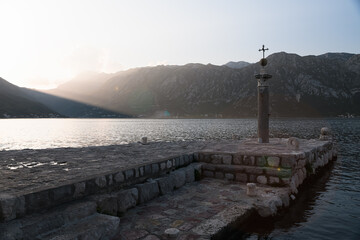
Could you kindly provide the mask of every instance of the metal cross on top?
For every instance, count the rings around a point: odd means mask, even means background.
[[[263,51],[263,58],[265,58],[265,51],[270,49],[266,48],[266,50],[264,45],[263,44],[262,49],[259,49],[259,51]]]

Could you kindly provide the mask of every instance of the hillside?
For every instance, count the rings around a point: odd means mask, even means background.
[[[120,72],[100,78],[96,88],[86,94],[81,89],[67,97],[94,105],[135,116],[154,117],[255,117],[257,110],[257,83],[253,75],[259,72],[260,68],[259,63],[251,64],[244,62],[230,62],[222,66],[195,64],[189,64],[182,66],[162,66],[138,68]],[[269,56],[267,70],[274,77],[270,80],[271,112],[272,117],[311,117],[334,116],[347,113],[360,115],[360,55],[345,53],[329,53],[318,56],[303,56],[281,52]],[[52,91],[53,94],[61,95],[63,91],[60,87]],[[78,89],[71,86],[77,81],[71,81],[67,83],[68,89]],[[91,82],[97,81],[96,76],[91,78]],[[87,83],[83,81],[83,88],[86,89]]]
[[[93,104],[130,114],[154,117],[255,117],[257,102],[256,97],[257,89],[254,74],[259,72],[259,64],[255,63],[238,69],[225,66],[194,64],[189,64],[182,66],[160,66],[134,69],[123,72],[111,78],[98,90],[90,98]],[[301,56],[281,52],[269,56],[267,70],[274,77],[270,80],[271,104],[271,115],[277,117],[310,117],[333,116],[346,113],[360,115],[360,66],[359,55],[340,53],[331,53],[318,56]]]
[[[12,84],[1,78],[0,79],[0,118],[17,117],[17,118],[40,117],[60,117],[61,115],[55,111],[52,110],[40,103],[29,99],[27,95],[22,91],[22,89]]]

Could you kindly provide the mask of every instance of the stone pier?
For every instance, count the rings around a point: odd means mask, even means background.
[[[248,216],[257,211],[262,217],[276,214],[278,208],[289,206],[290,198],[294,198],[298,192],[297,188],[307,177],[316,173],[318,169],[336,158],[338,152],[332,141],[308,140],[298,140],[299,146],[294,146],[286,139],[270,139],[269,144],[259,144],[256,139],[246,139],[239,141],[206,141],[136,144],[100,147],[10,151],[0,151],[0,239],[161,239],[208,239],[225,227],[236,221],[245,221]],[[247,195],[247,183],[255,183],[255,194]]]

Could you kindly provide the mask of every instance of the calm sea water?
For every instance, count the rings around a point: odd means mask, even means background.
[[[285,137],[294,136],[304,138],[318,138],[321,127],[327,126],[332,130],[338,143],[339,149],[338,160],[331,166],[331,170],[322,174],[320,178],[304,188],[298,200],[288,210],[273,218],[262,221],[257,219],[247,227],[240,228],[228,239],[360,239],[360,119],[278,119],[270,121],[270,129],[272,137]],[[94,146],[102,145],[121,144],[139,141],[143,136],[147,136],[150,141],[176,141],[216,139],[243,138],[256,136],[257,123],[255,119],[220,119],[154,120],[132,119],[1,119],[0,124],[0,150],[22,149],[29,148],[39,149],[44,148]]]

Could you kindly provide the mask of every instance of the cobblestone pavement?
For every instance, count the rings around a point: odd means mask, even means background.
[[[191,183],[172,193],[155,199],[145,204],[140,205],[126,212],[120,219],[120,231],[112,240],[129,240],[142,239],[146,240],[167,239],[191,239],[208,239],[222,228],[237,219],[247,217],[253,208],[254,204],[261,202],[268,196],[259,194],[257,197],[250,197],[246,195],[246,184],[214,179],[205,179],[198,182]],[[165,230],[171,228],[175,228],[180,231],[176,238],[172,238],[165,234]],[[273,188],[259,187],[259,191],[272,191]]]
[[[80,181],[98,175],[103,175],[147,163],[154,162],[183,154],[201,150],[208,144],[205,142],[198,141],[196,142],[168,142],[152,143],[145,145],[137,143],[126,145],[78,148],[66,148],[35,150],[0,151],[0,188],[3,193],[14,194],[24,194]]]

